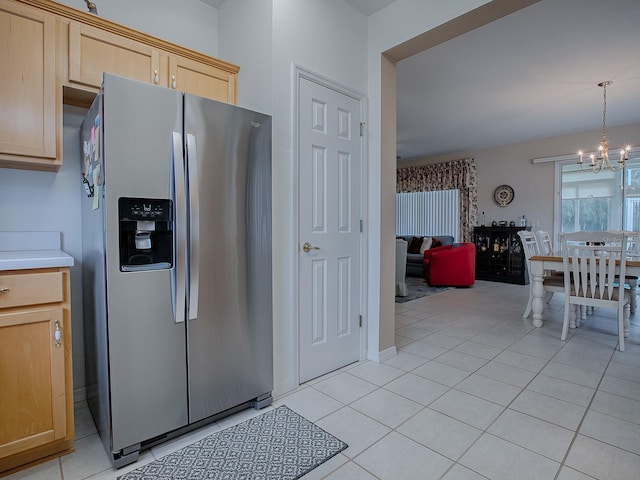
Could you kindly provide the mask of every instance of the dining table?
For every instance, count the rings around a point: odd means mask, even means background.
[[[543,282],[544,276],[553,271],[563,271],[563,256],[561,250],[547,254],[535,255],[530,258],[529,268],[530,266],[532,277],[532,282],[530,286],[532,294],[532,322],[535,327],[542,327],[544,322],[542,313],[544,306],[544,293]],[[627,254],[625,271],[626,283],[633,292],[630,299],[630,312],[634,314],[636,307],[637,278],[627,278],[630,277],[640,277],[640,255],[636,253],[634,254]]]

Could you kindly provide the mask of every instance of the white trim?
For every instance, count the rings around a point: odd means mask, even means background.
[[[74,403],[84,402],[87,398],[86,393],[86,388],[87,387],[83,386],[81,387],[75,388],[73,392],[73,399]]]
[[[575,160],[577,161],[579,157],[577,153],[572,153],[574,154],[569,154],[556,156],[536,158],[531,159],[531,163],[534,164],[546,163],[563,161],[568,160]]]
[[[368,299],[367,295],[368,289],[368,224],[366,217],[368,210],[368,184],[369,172],[367,159],[368,155],[368,131],[366,121],[368,113],[368,106],[367,99],[365,94],[294,63],[293,67],[292,132],[293,145],[292,149],[294,157],[292,164],[294,183],[293,188],[296,201],[293,208],[294,212],[292,231],[294,236],[293,243],[295,247],[293,252],[294,278],[292,293],[293,310],[298,320],[295,324],[295,330],[293,338],[298,361],[293,369],[296,377],[296,384],[299,385],[299,324],[300,314],[299,277],[299,260],[298,249],[300,244],[299,233],[300,175],[299,160],[299,83],[300,79],[305,79],[319,85],[350,97],[359,102],[361,121],[365,123],[364,133],[360,140],[361,148],[361,214],[364,225],[362,234],[360,238],[360,274],[361,282],[360,309],[363,320],[363,324],[360,334],[360,361],[367,359],[368,319],[367,311]]]
[[[577,151],[576,153],[555,156],[535,158],[531,159],[532,164],[548,163],[553,162],[561,162],[569,160],[573,160],[577,161],[579,158]],[[640,145],[632,145],[629,153],[634,154],[640,152]],[[615,148],[613,149],[609,149],[610,155],[611,158],[615,158],[615,153],[620,151]],[[585,163],[588,163],[588,158],[590,154],[596,152],[587,152],[582,156],[586,159]]]
[[[368,360],[373,361],[377,363],[381,363],[391,359],[397,355],[397,350],[395,345],[384,350],[378,352],[370,351],[368,358]]]

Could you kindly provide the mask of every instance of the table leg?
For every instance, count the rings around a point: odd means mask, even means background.
[[[531,286],[532,294],[532,315],[533,319],[532,322],[535,327],[542,327],[543,323],[542,314],[544,303],[543,298],[544,294],[543,279],[544,276],[542,271],[538,272],[532,272],[533,281]]]
[[[637,284],[637,280],[635,279],[629,279],[628,284],[630,288],[630,313],[635,313],[636,309],[637,301],[637,296],[636,298],[637,290],[636,291]]]

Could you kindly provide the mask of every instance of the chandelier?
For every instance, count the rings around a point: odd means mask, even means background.
[[[590,170],[594,173],[598,173],[604,168],[612,171],[616,171],[624,168],[625,163],[628,159],[629,152],[631,148],[629,145],[624,149],[620,150],[620,156],[616,166],[612,164],[609,157],[608,141],[606,135],[606,88],[614,82],[608,80],[599,83],[596,85],[603,88],[603,107],[602,130],[602,138],[599,144],[597,154],[590,154],[590,162],[585,170],[583,159],[583,151],[578,151],[579,159],[578,164],[584,172]]]

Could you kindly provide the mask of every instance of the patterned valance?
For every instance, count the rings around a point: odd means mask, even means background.
[[[401,193],[455,189],[459,190],[460,208],[460,237],[463,242],[471,241],[473,226],[477,224],[477,176],[475,160],[470,158],[442,163],[410,167],[397,169],[396,192]]]
[[[477,188],[477,183],[476,164],[473,158],[467,159],[457,160],[443,163],[401,168],[397,170],[396,193],[402,193],[424,191]]]

